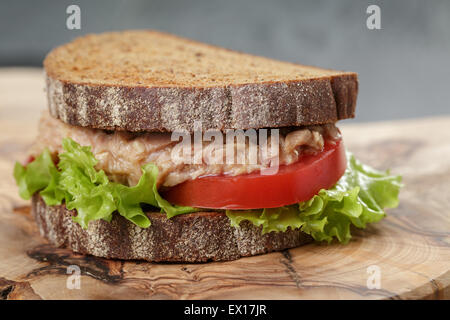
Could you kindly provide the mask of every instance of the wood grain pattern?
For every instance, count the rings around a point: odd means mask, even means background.
[[[34,222],[29,213],[29,202],[20,199],[11,174],[14,160],[25,158],[27,149],[35,134],[39,113],[46,104],[43,90],[44,84],[41,70],[0,70],[0,299],[266,299],[450,299],[450,173],[450,117],[445,117],[366,124],[341,124],[345,145],[363,161],[379,169],[391,168],[392,172],[403,175],[405,186],[401,191],[399,208],[388,211],[387,219],[364,230],[355,230],[353,239],[347,246],[312,244],[282,252],[240,259],[236,261],[201,264],[158,264],[112,260],[74,254],[70,250],[54,248],[39,236]],[[67,267],[71,265],[78,265],[81,270],[81,289],[67,290]],[[381,289],[367,289],[367,267],[377,265],[381,272]]]

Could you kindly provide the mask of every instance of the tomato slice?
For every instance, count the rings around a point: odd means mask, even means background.
[[[273,175],[262,175],[258,172],[236,176],[219,175],[215,176],[206,176],[187,181],[171,188],[163,193],[163,197],[173,204],[202,208],[223,209],[243,209],[274,208],[309,200],[322,189],[327,189],[333,186],[345,172],[346,166],[345,148],[341,139],[333,143],[329,142],[325,143],[323,151],[313,155],[304,155],[294,164],[280,166],[278,172]]]
[[[35,157],[30,155],[29,157],[28,155],[28,157],[23,164],[24,168],[25,167],[29,164],[35,160]]]

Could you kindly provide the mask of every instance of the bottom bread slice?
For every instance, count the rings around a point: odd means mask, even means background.
[[[157,212],[146,212],[152,224],[149,228],[140,228],[118,214],[114,214],[111,222],[100,220],[90,222],[88,229],[82,229],[80,225],[71,219],[77,212],[67,209],[64,205],[48,206],[39,195],[35,194],[32,199],[32,211],[41,234],[53,244],[59,247],[67,247],[76,252],[107,258],[124,259],[133,259],[160,262],[199,262],[229,260],[234,260],[244,256],[249,256],[296,247],[311,242],[313,238],[297,229],[281,232],[261,233],[261,227],[257,227],[247,221],[242,222],[239,228],[232,227],[228,218],[224,212],[201,212],[179,215],[168,220],[165,214]]]

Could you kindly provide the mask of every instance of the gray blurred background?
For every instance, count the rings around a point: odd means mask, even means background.
[[[0,5],[0,66],[40,66],[45,54],[54,47],[82,34],[112,30],[149,28],[161,30],[228,48],[264,56],[298,63],[342,70],[354,71],[359,74],[360,86],[356,121],[373,121],[450,114],[450,1],[418,1],[394,0],[388,1],[324,0],[320,1],[216,0],[177,1],[173,0],[95,1],[1,1]],[[66,7],[72,3],[81,7],[81,30],[67,30],[66,25]],[[370,30],[366,28],[367,8],[371,3],[381,7],[381,30]]]

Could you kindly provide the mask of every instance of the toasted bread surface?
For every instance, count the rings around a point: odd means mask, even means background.
[[[283,62],[233,51],[154,31],[125,31],[83,36],[48,53],[44,63],[47,79],[47,91],[50,111],[52,115],[70,124],[105,129],[135,131],[169,131],[184,130],[193,131],[195,121],[201,121],[204,129],[241,129],[271,127],[296,126],[329,123],[354,116],[358,86],[356,73],[329,70]]]

